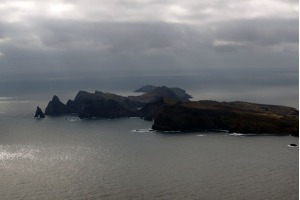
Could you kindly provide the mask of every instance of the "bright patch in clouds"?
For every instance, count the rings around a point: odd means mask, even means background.
[[[62,15],[66,12],[68,12],[72,11],[74,7],[72,6],[74,5],[68,4],[62,4],[58,3],[56,4],[51,4],[49,7],[50,12],[54,14],[55,15]]]

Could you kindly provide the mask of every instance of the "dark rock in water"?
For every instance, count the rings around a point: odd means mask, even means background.
[[[197,102],[187,102],[164,107],[164,108],[155,119],[154,123],[152,127],[154,130],[167,131],[173,130],[178,131],[184,131],[207,130],[216,129],[229,130],[229,132],[265,134],[297,134],[299,131],[297,110],[293,108],[282,106],[267,105],[261,104],[256,104],[245,102],[228,102],[206,101],[201,101]]]
[[[48,104],[45,110],[45,115],[61,115],[69,113],[67,106],[61,102],[59,98],[55,95],[54,95],[52,99]]]
[[[295,144],[291,143],[293,144],[289,144],[290,147],[297,147],[299,145]]]
[[[43,112],[39,106],[37,106],[37,107],[34,118],[41,118],[41,119],[45,118],[45,116]]]

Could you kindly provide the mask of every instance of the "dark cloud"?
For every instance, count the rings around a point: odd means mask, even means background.
[[[104,85],[111,85],[110,89],[114,88],[137,87],[141,84],[149,83],[181,86],[192,89],[198,88],[206,91],[204,96],[211,97],[209,91],[219,93],[214,97],[229,99],[222,89],[234,96],[246,98],[248,92],[260,99],[262,94],[261,89],[270,91],[270,100],[278,95],[278,103],[296,106],[298,102],[298,70],[299,39],[298,1],[266,1],[263,6],[259,0],[239,1],[156,1],[107,1],[91,1],[89,5],[84,1],[76,1],[57,1],[53,2],[29,1],[19,4],[13,1],[1,1],[0,6],[0,63],[1,79],[0,96],[24,93],[39,93],[48,89],[52,91],[75,91],[79,89],[100,89]],[[285,101],[276,91],[285,91]]]
[[[259,19],[243,20],[237,20],[229,22],[225,24],[218,24],[216,32],[216,38],[220,40],[225,40],[244,43],[249,43],[263,46],[268,45],[275,45],[285,43],[293,43],[297,45],[299,41],[298,35],[299,23],[299,19],[265,19],[257,18]]]

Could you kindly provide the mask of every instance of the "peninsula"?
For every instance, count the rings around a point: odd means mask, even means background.
[[[225,130],[229,132],[264,134],[292,135],[299,136],[299,112],[294,108],[276,105],[259,104],[239,101],[231,102],[219,102],[210,100],[190,101],[192,96],[186,93],[183,89],[177,88],[171,88],[164,86],[155,87],[157,86],[148,85],[138,89],[134,92],[142,92],[143,94],[135,96],[130,96],[126,97],[110,93],[105,93],[98,91],[92,93],[80,90],[73,100],[68,100],[66,104],[62,103],[55,94],[52,99],[48,104],[45,110],[45,115],[52,116],[72,114],[78,115],[81,118],[109,118],[132,117],[140,117],[146,120],[154,120],[152,128],[158,131],[176,131],[187,132],[203,130]],[[38,106],[36,116],[42,116],[42,111]]]

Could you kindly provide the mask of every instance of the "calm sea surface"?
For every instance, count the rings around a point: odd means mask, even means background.
[[[51,200],[62,199],[82,200],[93,199],[114,199],[192,199],[215,200],[227,199],[254,200],[295,200],[299,198],[298,188],[299,164],[299,147],[287,147],[291,143],[298,143],[298,138],[286,136],[279,137],[273,136],[235,136],[217,133],[165,134],[149,131],[153,123],[134,118],[110,120],[80,120],[71,116],[59,117],[49,117],[43,120],[34,120],[30,114],[18,115],[1,112],[0,117],[0,197],[5,200],[16,199],[47,199]]]

